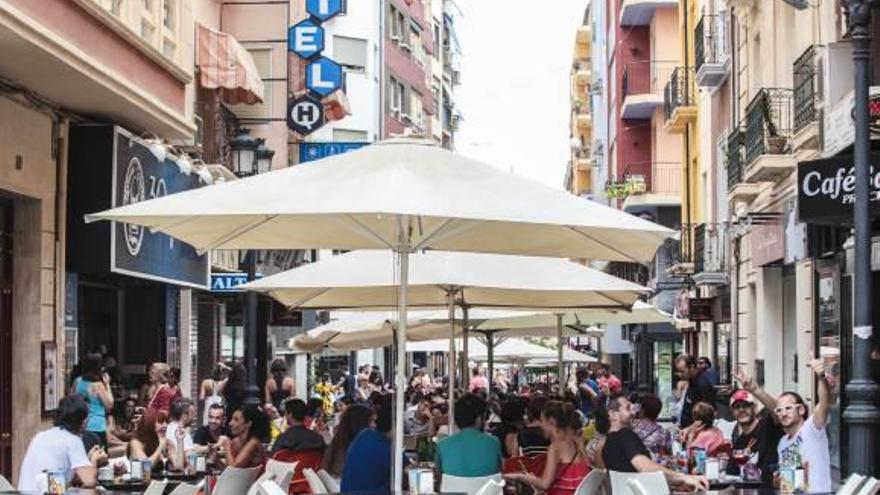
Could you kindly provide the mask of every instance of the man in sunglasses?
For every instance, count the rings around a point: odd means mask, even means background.
[[[760,469],[761,479],[765,488],[772,488],[774,475],[778,467],[778,457],[777,448],[783,433],[781,428],[777,423],[773,412],[766,408],[758,412],[757,401],[746,389],[740,389],[732,394],[730,401],[730,408],[736,422],[732,435],[732,446],[734,457],[742,456]],[[734,462],[729,462],[727,470],[728,474],[735,475],[740,475],[740,466]],[[741,381],[751,381],[747,378],[743,380],[744,373],[740,372],[737,376]]]
[[[825,367],[822,359],[815,359],[808,364],[816,376],[817,388],[816,404],[811,415],[802,397],[795,392],[786,392],[777,398],[773,398],[754,383],[748,375],[741,371],[735,375],[743,387],[748,390],[768,409],[773,411],[777,423],[785,433],[780,440],[777,449],[779,466],[787,465],[804,469],[809,493],[821,493],[832,492],[829,443],[826,429],[830,404],[830,391],[825,376]]]

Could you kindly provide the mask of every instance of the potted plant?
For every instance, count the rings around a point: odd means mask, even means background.
[[[779,135],[778,129],[772,118],[772,110],[769,95],[765,92],[762,97],[761,104],[761,108],[765,125],[768,133],[767,139],[767,152],[770,154],[783,154],[786,153],[788,137]]]

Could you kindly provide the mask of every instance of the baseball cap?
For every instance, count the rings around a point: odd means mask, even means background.
[[[739,389],[733,393],[730,399],[730,406],[732,407],[738,402],[746,402],[751,404],[755,404],[755,401],[751,394],[745,389]]]

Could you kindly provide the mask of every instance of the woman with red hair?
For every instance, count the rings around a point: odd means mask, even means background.
[[[149,459],[153,466],[157,466],[159,462],[164,460],[167,449],[167,441],[165,435],[167,427],[168,415],[165,411],[151,409],[147,411],[142,420],[134,432],[128,445],[127,454],[129,458],[134,460],[141,459]]]

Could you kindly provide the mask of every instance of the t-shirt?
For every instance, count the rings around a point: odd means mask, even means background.
[[[68,484],[73,479],[74,471],[79,468],[91,466],[81,438],[59,427],[55,427],[38,433],[31,441],[21,465],[18,483],[18,490],[28,492],[37,490],[37,478],[44,470],[65,472]]]
[[[418,414],[418,406],[411,407],[405,411],[404,422],[404,430],[406,435],[422,435],[428,433],[429,427],[429,420],[424,418],[420,418]]]
[[[280,450],[293,451],[317,450],[322,451],[327,447],[323,437],[318,433],[309,429],[302,425],[294,425],[289,428],[276,439],[272,447],[272,454]]]
[[[342,384],[344,395],[344,397],[354,399],[356,398],[357,384],[355,377],[350,374],[345,374],[343,377]]]
[[[605,444],[602,450],[602,458],[607,469],[611,471],[628,472],[634,473],[638,470],[632,465],[632,461],[637,455],[642,455],[649,459],[651,458],[649,451],[634,432],[628,428],[624,428],[614,432],[607,433]]]
[[[797,458],[801,458],[799,464],[808,463],[807,481],[809,493],[823,493],[832,491],[829,444],[826,428],[817,428],[813,416],[810,416],[803,424],[797,434],[792,437],[783,434],[779,442],[778,447],[779,466],[798,465]]]
[[[598,397],[600,390],[599,384],[594,380],[589,378],[580,383],[578,390],[579,409],[585,416],[589,417],[591,412],[593,403],[592,400],[592,396],[588,392],[584,391],[584,387],[588,388],[594,392],[595,392]]]
[[[470,392],[475,392],[481,390],[488,391],[489,387],[488,380],[482,374],[477,376],[472,376],[470,380],[469,389]]]
[[[622,389],[622,383],[620,379],[613,374],[609,374],[608,377],[599,377],[597,382],[601,390],[608,390],[609,393],[614,394],[619,393]]]
[[[756,464],[761,471],[761,476],[765,487],[772,487],[773,474],[778,468],[778,455],[777,448],[783,433],[782,429],[775,423],[768,408],[758,413],[758,423],[750,433],[746,434],[742,433],[739,425],[735,426],[732,436],[732,449],[736,450],[750,448],[751,454],[750,462]],[[728,474],[739,475],[739,468],[734,462],[728,462]]]
[[[387,436],[383,433],[368,427],[357,435],[350,446],[344,464],[341,482],[341,492],[389,493],[391,489],[391,456],[392,448],[391,443]]]
[[[531,456],[541,454],[546,454],[549,444],[541,428],[536,426],[522,428],[518,435],[518,443],[523,456]]]
[[[500,473],[503,464],[501,445],[497,438],[474,428],[465,428],[457,433],[437,443],[436,468],[443,474],[462,477],[477,477],[488,476]]]
[[[166,430],[165,437],[169,444],[178,449],[176,436],[180,423],[177,421],[172,421],[168,423]],[[192,450],[194,444],[192,435],[188,432],[185,432],[183,440],[184,453]]]
[[[684,428],[693,423],[692,410],[694,405],[699,402],[706,402],[714,407],[716,396],[716,391],[709,378],[705,372],[700,372],[693,378],[689,382],[682,407],[681,414],[680,427]]]
[[[220,431],[218,432],[216,436],[212,434],[208,426],[202,426],[197,429],[193,435],[193,444],[198,445],[205,446],[217,443],[220,436],[232,437],[231,433],[226,426],[221,427]]]

